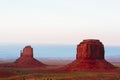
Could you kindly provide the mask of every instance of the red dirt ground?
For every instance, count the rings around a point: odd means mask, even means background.
[[[0,75],[1,79],[3,77],[8,77],[16,75],[15,73],[9,72],[4,71],[6,72],[4,72],[0,71]]]

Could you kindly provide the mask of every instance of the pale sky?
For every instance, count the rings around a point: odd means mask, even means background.
[[[120,45],[120,0],[0,0],[0,43],[39,43],[60,44],[77,44],[83,40],[83,39],[92,38],[99,39],[106,45]]]

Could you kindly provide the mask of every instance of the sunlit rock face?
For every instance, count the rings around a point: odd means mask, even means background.
[[[71,71],[86,70],[109,70],[117,68],[115,67],[104,59],[104,53],[105,55],[104,46],[99,40],[93,39],[85,39],[87,40],[83,40],[80,44],[77,45],[77,49],[76,60],[75,60],[71,63],[67,65],[64,67],[66,71]]]
[[[25,66],[30,67],[35,67],[44,66],[46,64],[44,64],[33,57],[33,48],[30,46],[25,46],[25,47],[21,52],[20,57],[17,59],[16,60],[14,63],[17,64],[18,67],[22,66],[20,67],[27,67]]]
[[[84,40],[78,45],[77,46],[77,52],[76,59],[104,59],[104,45],[98,40],[90,39],[86,39],[88,40]]]
[[[30,46],[26,46],[23,50],[22,52],[21,50],[21,57],[29,57],[33,58],[33,48]]]

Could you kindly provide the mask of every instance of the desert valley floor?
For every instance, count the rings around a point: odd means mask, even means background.
[[[36,68],[11,68],[7,66],[12,63],[3,63],[0,64],[2,65],[4,64],[4,68],[2,67],[0,69],[0,80],[120,80],[120,70],[119,68],[115,70],[109,70],[103,71],[95,70],[97,71],[89,70],[83,70],[71,72],[57,72],[60,71],[56,69],[59,69],[65,65],[71,62],[71,61],[66,60],[68,61],[60,60],[62,61],[53,60],[55,61],[51,60],[52,61],[48,60],[50,61],[42,61],[45,63],[51,65],[51,66],[42,67]],[[120,62],[113,62],[111,63],[118,67],[120,67]]]

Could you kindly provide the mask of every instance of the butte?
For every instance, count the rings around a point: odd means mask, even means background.
[[[85,39],[87,40],[83,40],[80,44],[77,45],[77,49],[76,60],[75,60],[71,63],[67,65],[64,67],[66,70],[67,71],[71,71],[86,70],[110,70],[116,68],[115,66],[114,66],[110,63],[106,61],[104,56],[105,54],[104,45],[99,40],[93,39]]]
[[[30,46],[25,46],[25,47],[21,52],[20,57],[17,59],[16,60],[14,63],[16,67],[38,67],[45,66],[45,64],[44,64],[33,57],[33,48]]]

